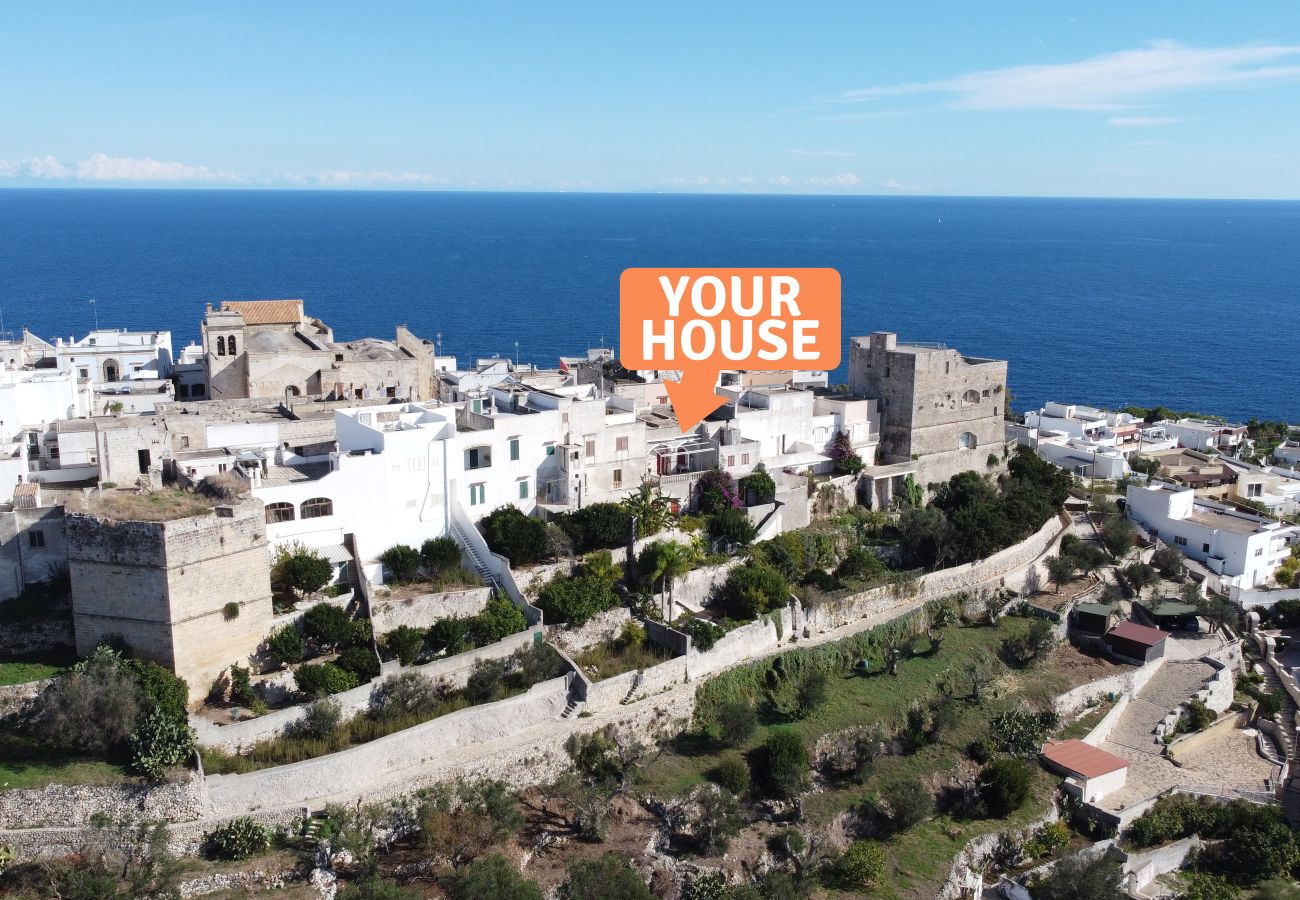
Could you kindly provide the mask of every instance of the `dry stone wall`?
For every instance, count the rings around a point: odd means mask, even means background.
[[[372,595],[370,603],[372,624],[376,634],[386,634],[404,625],[425,630],[440,619],[453,618],[471,618],[484,610],[491,595],[490,587],[478,587],[465,590],[422,594],[394,601],[380,593]]]
[[[576,655],[593,646],[616,639],[622,632],[625,626],[632,621],[631,611],[624,607],[619,607],[598,614],[580,627],[565,625],[546,625],[547,636],[550,641],[567,654]]]
[[[404,667],[388,664],[379,678],[351,690],[334,695],[341,706],[345,718],[362,713],[369,708],[374,688],[387,676],[404,671],[415,671],[433,681],[441,682],[453,689],[462,687],[478,660],[503,658],[535,642],[541,629],[534,628],[506,638],[494,644],[417,666]],[[195,729],[199,746],[238,752],[282,734],[304,715],[305,705],[300,705],[273,711],[261,716],[226,725],[220,725],[196,716],[191,716],[190,725]]]
[[[189,772],[175,780],[160,785],[134,784],[103,786],[54,784],[38,789],[19,789],[0,792],[0,829],[20,829],[86,827],[96,818],[105,817],[112,821],[160,821],[183,822],[200,818],[208,806],[205,780],[199,773]]]
[[[362,792],[371,797],[384,787],[404,786],[423,769],[443,766],[456,757],[474,758],[479,745],[512,736],[535,725],[557,719],[566,706],[570,675],[537,684],[521,696],[454,712],[360,746],[297,763],[242,774],[209,776],[210,813],[217,816],[236,815],[245,811],[315,803],[325,798]]]

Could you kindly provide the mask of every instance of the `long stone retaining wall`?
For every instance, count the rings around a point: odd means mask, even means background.
[[[1041,558],[1052,551],[1066,532],[1067,521],[1053,517],[1024,542],[1002,550],[986,559],[922,575],[915,585],[903,590],[902,596],[933,598],[956,593],[1001,588],[1019,591],[1025,584],[1028,570],[1041,568]],[[827,631],[882,612],[894,607],[900,600],[900,588],[890,585],[877,588],[849,597],[823,601],[807,612],[804,626],[812,633]],[[1041,572],[1038,583],[1042,583]]]
[[[695,714],[695,681],[724,669],[784,650],[792,644],[819,645],[908,612],[948,592],[1013,582],[1022,567],[1034,564],[1065,532],[1060,522],[1052,521],[1028,540],[983,562],[927,576],[910,596],[866,591],[871,597],[847,599],[834,616],[801,607],[797,602],[724,635],[708,652],[690,651],[651,668],[592,683],[574,673],[533,686],[524,696],[462,710],[348,750],[297,763],[236,775],[216,775],[206,778],[207,802],[201,820],[177,828],[176,841],[189,842],[221,820],[246,813],[269,822],[286,822],[307,808],[342,801],[382,802],[455,778],[492,777],[520,787],[549,782],[571,766],[564,745],[573,734],[591,733],[610,724],[642,738],[678,733]],[[284,726],[264,717],[244,723],[240,734],[210,724],[201,739],[225,746],[251,743]],[[67,846],[76,836],[66,829],[0,832],[0,842],[31,848]],[[582,716],[562,717],[571,699],[585,700]],[[473,664],[462,656],[438,662],[464,669]],[[506,586],[513,598],[522,596],[512,577]],[[512,638],[520,642],[532,641],[535,629]],[[515,647],[484,648],[504,655]],[[368,703],[369,687],[357,691]]]
[[[596,645],[618,638],[632,618],[630,610],[625,607],[617,607],[598,614],[580,627],[568,625],[546,625],[547,639],[566,653],[577,654]]]
[[[407,667],[387,663],[378,678],[356,688],[332,696],[340,703],[345,718],[364,712],[369,708],[374,688],[390,675],[405,671],[415,671],[435,682],[441,681],[451,688],[461,688],[478,660],[503,658],[536,642],[542,629],[534,627],[487,646],[420,665]],[[261,716],[226,725],[220,725],[192,714],[190,721],[200,746],[237,752],[280,735],[303,717],[307,705],[299,704],[288,708],[273,711]]]
[[[538,683],[523,695],[454,712],[359,746],[297,763],[273,767],[244,774],[208,776],[209,814],[219,818],[257,810],[319,803],[325,798],[348,795],[363,789],[369,797],[384,786],[405,785],[405,773],[429,763],[443,761],[468,748],[510,736],[545,721],[556,719],[566,706],[570,675]]]
[[[491,595],[490,587],[475,587],[462,590],[425,593],[403,599],[393,599],[383,593],[382,589],[371,597],[371,619],[375,634],[385,634],[403,625],[426,630],[440,619],[473,617],[484,610]]]
[[[1073,715],[1086,707],[1096,700],[1111,695],[1136,695],[1164,665],[1165,661],[1163,656],[1141,666],[1082,685],[1056,697],[1052,703],[1056,712],[1063,717]]]
[[[200,819],[207,810],[207,785],[201,773],[187,771],[183,776],[159,785],[130,784],[97,786],[52,784],[40,789],[17,789],[0,792],[0,829],[72,828],[89,826],[93,819],[101,818],[115,822],[124,820],[185,822]]]

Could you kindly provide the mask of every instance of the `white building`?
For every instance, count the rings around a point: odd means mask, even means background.
[[[379,573],[373,561],[386,549],[401,542],[418,548],[424,540],[448,533],[447,501],[456,467],[450,457],[456,425],[454,407],[428,408],[413,404],[359,407],[334,413],[340,448],[325,462],[273,464],[249,470],[253,494],[265,504],[268,540],[273,546],[297,542],[320,550],[330,557],[343,547],[345,535],[352,535],[373,576]]]
[[[1236,473],[1238,479],[1232,484],[1230,495],[1237,500],[1243,500],[1261,504],[1270,515],[1282,517],[1300,514],[1300,473],[1292,469],[1256,465],[1232,458],[1224,458],[1222,463]]]
[[[1274,449],[1272,456],[1275,464],[1291,469],[1300,469],[1300,441],[1286,441]]]
[[[1159,483],[1143,486],[1129,485],[1126,499],[1126,514],[1145,528],[1154,538],[1176,547],[1187,556],[1201,563],[1218,577],[1220,590],[1235,587],[1248,589],[1269,583],[1293,544],[1300,540],[1300,528],[1198,499],[1192,488]]]
[[[1041,457],[1083,479],[1117,480],[1131,473],[1127,458],[1135,452],[1149,452],[1173,448],[1177,442],[1158,427],[1149,426],[1130,414],[1103,410],[1083,405],[1048,402],[1040,410],[1026,412],[1024,424],[1007,424],[1007,437],[1020,445],[1036,450]]]
[[[1245,445],[1249,444],[1246,426],[1201,419],[1184,418],[1174,421],[1166,421],[1158,424],[1170,435],[1178,441],[1178,446],[1201,451],[1212,450],[1227,453],[1235,453]]]
[[[58,338],[54,344],[59,369],[72,370],[78,378],[87,380],[97,388],[138,380],[166,380],[170,378],[173,361],[170,331],[139,331],[98,329],[79,340]]]
[[[0,502],[7,502],[12,498],[14,488],[19,482],[41,477],[39,472],[59,466],[58,447],[47,436],[58,421],[87,415],[90,401],[89,389],[70,372],[53,369],[0,370]]]

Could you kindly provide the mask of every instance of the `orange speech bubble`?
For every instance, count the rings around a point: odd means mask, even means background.
[[[625,368],[682,370],[681,381],[666,385],[681,430],[688,430],[726,401],[713,392],[720,370],[830,370],[838,367],[841,356],[841,279],[833,268],[628,268],[620,276],[620,362]]]

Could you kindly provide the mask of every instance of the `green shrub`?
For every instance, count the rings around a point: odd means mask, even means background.
[[[546,557],[548,544],[545,524],[540,520],[526,515],[513,505],[505,505],[495,510],[481,520],[479,524],[489,548],[507,559],[515,567],[525,566],[539,561]]]
[[[570,868],[568,878],[559,890],[560,900],[654,900],[646,883],[624,856],[611,852],[597,858],[580,861]]]
[[[1028,797],[1032,781],[1031,772],[1027,765],[1015,759],[1002,757],[989,762],[981,771],[980,782],[980,796],[990,816],[997,818],[1004,818],[1020,808]]]
[[[771,503],[775,499],[776,489],[775,483],[769,473],[760,466],[750,474],[739,479],[739,487],[742,498],[746,500],[748,505],[755,506]]]
[[[1021,709],[1012,709],[996,714],[991,721],[991,736],[999,749],[1016,756],[1031,758],[1038,753],[1046,736],[1059,722],[1059,716],[1051,710],[1037,712]]]
[[[348,647],[341,652],[335,661],[335,665],[339,668],[354,675],[358,684],[367,682],[378,676],[380,671],[380,663],[371,647],[362,645],[354,645]]]
[[[419,557],[426,570],[431,574],[460,566],[462,558],[462,551],[455,539],[449,536],[443,536],[426,540],[420,548]]]
[[[277,548],[271,567],[271,583],[277,595],[292,597],[297,594],[309,594],[319,591],[333,580],[335,574],[333,565],[321,555],[298,544]]]
[[[422,900],[424,895],[419,891],[403,887],[396,881],[375,875],[366,875],[356,881],[344,886],[338,896],[342,900]]]
[[[189,688],[185,680],[152,661],[140,659],[132,659],[124,663],[133,675],[140,689],[146,707],[160,709],[174,718],[183,721],[188,717]]]
[[[407,544],[397,544],[379,554],[379,559],[383,566],[384,584],[404,584],[416,581],[420,578],[421,553]]]
[[[221,860],[243,860],[270,849],[270,834],[267,828],[249,817],[245,816],[225,822],[206,834],[204,840],[206,851],[210,858]]]
[[[876,841],[858,840],[849,846],[835,863],[836,874],[842,883],[853,888],[869,888],[874,884],[884,871],[886,860],[884,852]]]
[[[257,698],[252,689],[251,684],[250,669],[235,664],[230,667],[230,679],[231,683],[229,695],[231,704],[251,707]]]
[[[677,624],[675,628],[691,637],[692,648],[698,652],[708,652],[727,632],[724,628],[708,620],[695,617],[691,617]]]
[[[527,619],[523,611],[504,595],[495,592],[489,599],[484,609],[470,621],[469,636],[476,646],[485,646],[525,630],[528,626]]]
[[[305,706],[302,716],[292,724],[289,730],[293,735],[316,740],[326,739],[335,733],[342,722],[342,706],[338,700],[327,696],[315,700]]]
[[[690,884],[684,900],[739,900],[740,895],[735,891],[728,889],[725,878],[721,873],[715,870],[709,870],[698,873]]]
[[[726,580],[716,593],[715,602],[727,617],[740,621],[750,621],[771,610],[785,606],[790,601],[790,590],[785,578],[771,566],[762,563],[735,567],[729,572]]]
[[[741,545],[750,543],[756,535],[756,527],[750,520],[746,510],[723,505],[708,516],[708,535],[714,539],[725,539]]]
[[[267,646],[270,653],[282,664],[291,664],[299,662],[305,658],[306,650],[305,641],[295,625],[290,623],[272,632],[267,639]]]
[[[560,575],[555,577],[543,587],[539,594],[537,604],[544,612],[547,624],[567,623],[576,626],[581,626],[599,613],[613,608],[618,605],[618,598],[609,582],[603,578],[592,575],[580,575],[569,577]]]
[[[229,601],[223,607],[223,618],[227,621],[231,621],[238,618],[241,609],[240,604],[234,601]]]
[[[346,636],[342,642],[343,646],[355,646],[360,645],[369,647],[373,640],[373,627],[369,619],[353,619],[349,624]]]
[[[771,730],[759,754],[761,762],[760,772],[763,783],[774,796],[785,798],[793,798],[807,788],[810,776],[808,751],[801,736],[794,729],[782,726]]]
[[[897,776],[885,780],[877,790],[877,799],[885,807],[884,811],[890,831],[900,833],[910,829],[933,814],[935,806],[933,796],[920,780],[913,776]]]
[[[475,862],[455,881],[450,892],[451,900],[543,900],[543,893],[535,882],[526,878],[501,854],[495,853]]]
[[[732,701],[719,705],[713,714],[721,739],[730,746],[737,747],[743,744],[753,735],[758,725],[758,716],[752,704],[742,701]]]
[[[558,516],[556,521],[570,538],[573,550],[579,554],[584,554],[593,550],[618,548],[626,544],[630,535],[631,515],[622,504],[603,502],[590,504],[576,511]]]
[[[332,647],[346,642],[352,636],[351,619],[344,610],[328,603],[320,603],[307,610],[302,619],[303,630],[307,638],[321,646]]]
[[[326,662],[319,664],[304,664],[296,670],[295,675],[299,690],[308,696],[321,697],[349,690],[357,686],[359,682],[354,674],[341,668],[333,663]]]
[[[1024,852],[1026,856],[1035,859],[1055,854],[1066,848],[1070,841],[1070,829],[1063,821],[1055,821],[1044,825],[1038,828],[1024,845]]]
[[[132,769],[154,780],[161,779],[169,769],[182,764],[193,754],[195,747],[195,734],[185,720],[156,707],[146,715],[129,739],[132,753]]]
[[[728,753],[721,758],[716,766],[711,769],[708,773],[710,780],[737,796],[742,796],[748,791],[750,784],[749,768],[743,759],[735,753]]]
[[[800,678],[796,690],[796,712],[801,717],[807,717],[826,701],[829,688],[828,679],[824,672],[816,670],[804,673]]]
[[[1216,715],[1200,698],[1192,698],[1187,705],[1187,709],[1181,714],[1176,726],[1176,733],[1194,733],[1205,729],[1216,721]]]
[[[464,646],[472,624],[472,619],[447,618],[436,621],[429,629],[427,636],[427,642],[431,651],[436,653],[446,650],[451,654],[460,653]]]
[[[101,756],[122,749],[148,704],[135,673],[117,652],[107,647],[99,647],[85,660],[59,676],[45,688],[35,701],[31,727],[34,735],[52,747]]]
[[[409,666],[414,663],[425,642],[425,632],[408,625],[402,625],[383,636],[383,649],[390,658],[395,658],[404,666]]]
[[[371,700],[371,713],[379,718],[397,718],[414,715],[419,716],[430,714],[437,708],[440,697],[438,686],[427,677],[414,670],[388,676],[374,691]]]
[[[840,580],[857,581],[864,581],[887,572],[886,567],[872,551],[864,547],[859,546],[851,549],[835,570],[835,577]]]
[[[477,659],[465,684],[464,692],[471,702],[477,704],[491,701],[497,697],[504,687],[506,678],[509,673],[509,666],[506,660],[498,659]]]

